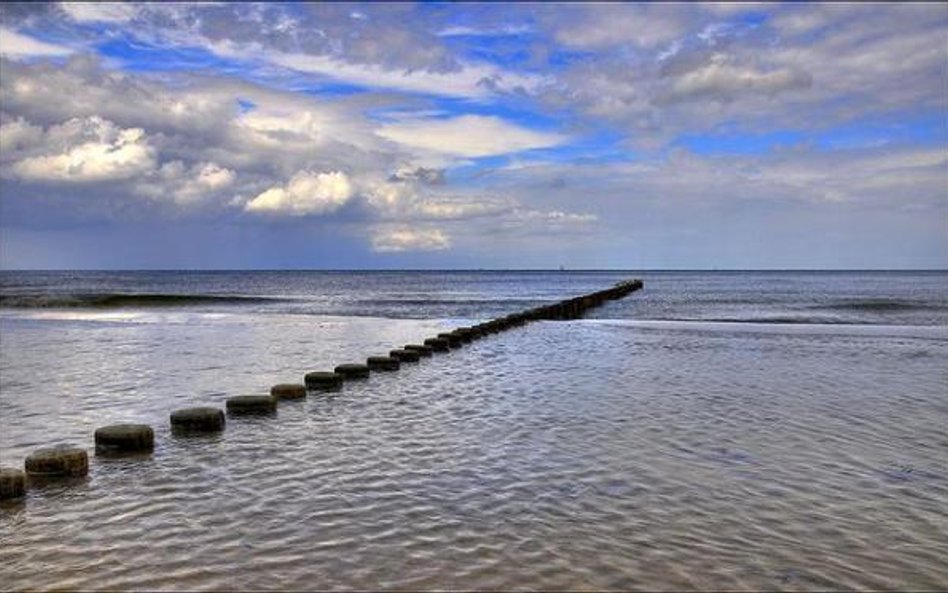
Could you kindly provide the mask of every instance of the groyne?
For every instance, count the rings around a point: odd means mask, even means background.
[[[365,361],[340,364],[332,370],[309,371],[301,375],[302,383],[281,383],[273,386],[269,394],[237,395],[226,400],[224,409],[213,407],[186,408],[172,411],[169,417],[171,432],[179,436],[219,432],[226,429],[225,416],[272,414],[282,400],[304,399],[309,394],[342,391],[346,382],[364,380],[374,373],[390,373],[417,364],[432,356],[462,348],[474,341],[539,320],[570,320],[582,317],[586,311],[623,297],[643,287],[641,280],[628,280],[602,290],[509,314],[467,327],[460,327],[423,340],[421,344],[408,344],[390,351],[387,355],[368,356]],[[22,501],[31,483],[39,484],[50,480],[82,478],[87,475],[89,466],[88,454],[84,449],[67,445],[38,449],[24,460],[24,469],[0,468],[0,501]],[[137,454],[153,452],[155,439],[154,430],[148,425],[119,424],[101,427],[95,431],[95,456]]]

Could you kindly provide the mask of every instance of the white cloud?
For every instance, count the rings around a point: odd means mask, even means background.
[[[189,205],[206,202],[230,188],[236,179],[236,173],[215,163],[197,163],[188,168],[181,160],[175,160],[164,164],[153,174],[138,181],[134,186],[134,193],[155,200],[165,200],[169,198],[179,205]]]
[[[372,246],[374,251],[383,253],[390,252],[423,251],[437,251],[449,248],[451,243],[447,235],[441,229],[417,229],[406,227],[379,230],[372,238]]]
[[[720,54],[714,56],[709,64],[684,74],[672,82],[670,93],[666,95],[667,100],[685,100],[709,97],[727,100],[750,93],[766,94],[770,95],[783,91],[796,88],[805,88],[811,84],[811,77],[802,71],[785,68],[768,71],[761,71],[729,63],[726,57]]]
[[[130,2],[107,2],[62,2],[60,5],[63,9],[74,21],[81,22],[123,23],[133,19],[137,11],[136,5]]]
[[[295,153],[312,154],[318,151],[325,151],[331,146],[345,143],[363,150],[375,150],[381,144],[371,133],[372,124],[357,114],[316,100],[308,101],[291,101],[276,97],[264,95],[257,97],[259,101],[256,108],[233,119],[231,130],[244,144],[273,153]]]
[[[559,18],[554,21],[556,38],[565,45],[586,49],[599,49],[629,45],[650,48],[671,42],[682,37],[689,28],[689,7],[672,4],[609,4],[591,3],[580,8],[573,7],[571,12],[566,12],[570,18]]]
[[[649,46],[635,45],[636,28],[622,29],[587,27],[589,23],[614,16],[616,23],[640,21],[641,9],[618,4],[612,8],[592,6],[586,12],[550,11],[556,17],[547,25],[564,35],[590,36],[588,49],[595,52],[591,60],[577,60],[558,73],[555,83],[544,88],[541,98],[551,107],[576,110],[591,118],[607,121],[627,136],[629,144],[646,150],[666,145],[680,134],[703,133],[723,124],[749,129],[824,129],[863,118],[892,113],[948,109],[946,45],[948,8],[945,4],[887,3],[874,5],[789,3],[754,7],[746,4],[748,10],[768,13],[768,18],[751,24],[732,13],[746,5],[706,5],[690,15],[689,6],[653,4],[649,7],[664,14],[653,22],[661,29],[663,17],[677,23],[679,34],[665,36],[665,41]],[[712,57],[715,50],[728,58]]]
[[[168,132],[178,130],[196,134],[224,128],[236,113],[239,84],[229,87],[219,82],[190,80],[187,76],[177,77],[177,85],[164,85],[148,78],[103,68],[102,63],[85,55],[71,57],[64,65],[45,63],[26,64],[12,62],[4,64],[3,76],[0,80],[0,104],[5,112],[20,114],[35,122],[47,124],[72,118],[99,116],[127,127],[143,127],[151,131]]]
[[[670,151],[669,157],[652,161],[595,165],[541,164],[504,171],[500,174],[505,188],[535,188],[549,199],[562,195],[565,202],[574,199],[576,187],[583,187],[598,199],[586,202],[586,207],[598,212],[601,225],[624,224],[636,218],[636,212],[654,208],[691,215],[697,211],[712,212],[720,208],[722,212],[739,211],[742,204],[755,203],[754,209],[765,208],[764,203],[784,204],[784,213],[793,211],[805,202],[807,208],[819,213],[821,204],[846,202],[852,205],[853,211],[870,206],[894,210],[908,205],[938,207],[942,216],[948,203],[948,151],[944,148],[917,149],[881,147],[868,149],[836,151],[817,151],[790,149],[769,154],[704,156],[681,150]],[[541,223],[572,222],[594,222],[585,215],[557,214],[553,211],[521,215]],[[570,182],[560,189],[553,182],[567,178]]]
[[[505,154],[528,150],[555,146],[567,140],[563,135],[531,131],[509,123],[499,118],[491,116],[466,115],[449,119],[429,119],[400,121],[382,126],[376,134],[382,137],[405,146],[435,153],[471,158]]]
[[[234,175],[233,171],[219,166],[213,163],[208,163],[203,166],[197,174],[196,183],[199,187],[203,187],[212,190],[216,190],[220,188],[229,186],[234,181]]]
[[[854,150],[825,155],[788,155],[776,158],[766,167],[758,166],[750,169],[751,173],[744,175],[745,179],[761,188],[790,188],[797,191],[800,197],[813,201],[864,203],[890,199],[893,204],[916,199],[920,196],[939,197],[943,204],[948,204],[948,150],[943,148],[907,150],[903,148],[894,150]]]
[[[851,118],[897,110],[948,109],[948,61],[944,50],[948,39],[948,4],[906,4],[878,5],[879,11],[858,10],[859,5],[833,5],[819,13],[819,33],[808,32],[800,41],[795,39],[775,46],[767,53],[768,61],[777,67],[805,69],[812,77],[813,87],[805,97],[807,114],[813,119],[814,110],[824,108],[818,119],[834,123]],[[808,13],[800,17],[814,16]]]
[[[854,3],[838,3],[800,4],[788,3],[772,16],[771,25],[783,35],[792,36],[810,33],[834,24],[841,18],[846,20],[866,17],[865,11]]]
[[[584,213],[569,213],[557,210],[549,211],[523,210],[518,210],[516,213],[517,217],[524,220],[538,221],[550,225],[586,224],[594,222],[598,220],[598,216],[594,214]]]
[[[418,221],[449,221],[470,220],[513,213],[517,202],[507,197],[481,194],[473,195],[465,193],[438,183],[432,184],[422,179],[407,177],[384,180],[367,175],[356,182],[360,194],[378,217],[385,220]]]
[[[423,217],[429,219],[460,219],[464,220],[498,214],[502,214],[512,210],[515,203],[509,199],[497,198],[486,198],[450,199],[442,198],[422,201],[416,205],[416,211]]]
[[[22,150],[27,149],[40,143],[43,137],[44,132],[42,127],[34,125],[20,117],[16,119],[0,126],[0,153],[4,159],[9,158],[15,153]]]
[[[14,59],[33,57],[57,57],[69,55],[74,52],[71,48],[42,41],[4,27],[0,27],[0,55]]]
[[[246,204],[245,211],[298,216],[330,213],[342,207],[353,195],[353,187],[347,175],[341,172],[314,173],[309,171],[300,171],[284,186],[273,187],[261,193]]]
[[[208,49],[224,57],[246,60],[260,60],[299,72],[317,75],[368,88],[386,89],[404,92],[468,98],[485,98],[496,92],[510,92],[518,90],[534,90],[547,81],[545,77],[504,71],[489,64],[463,64],[455,71],[441,72],[422,69],[405,69],[391,68],[376,64],[352,63],[331,56],[301,53],[289,53],[268,49],[257,43],[240,44],[225,40],[213,42],[205,42]]]
[[[391,215],[397,215],[412,204],[418,198],[414,184],[394,182],[378,179],[374,179],[370,177],[360,181],[360,185],[367,203],[376,210]]]
[[[147,197],[159,209],[168,205],[201,206],[202,212],[247,207],[252,211],[288,214],[328,208],[329,204],[318,206],[292,191],[300,184],[287,186],[287,181],[300,172],[343,172],[386,179],[397,163],[413,162],[413,157],[403,148],[385,141],[372,133],[376,123],[365,118],[358,104],[334,102],[242,82],[182,75],[173,77],[173,84],[165,85],[149,77],[104,70],[100,63],[80,57],[54,68],[50,63],[5,63],[0,83],[2,171],[7,178],[19,177],[48,190],[51,182],[62,188],[66,182],[107,176],[91,164],[106,158],[117,159],[136,147],[134,143],[91,154],[96,145],[119,141],[111,129],[141,130],[144,135],[137,143],[149,146],[147,167],[133,161],[108,172],[115,181],[121,174],[123,182],[110,184],[107,191],[89,190],[86,203],[98,202],[103,209],[128,212],[120,203],[131,196]],[[325,183],[315,199],[341,200],[340,190],[326,189]],[[253,105],[248,111],[239,108],[238,99]],[[65,128],[74,131],[73,137],[63,138]],[[90,129],[81,135],[81,122]],[[63,120],[76,120],[64,128]],[[89,122],[100,122],[99,129]]]
[[[341,170],[388,169],[398,157],[397,152],[410,156],[404,149],[386,142],[372,133],[377,124],[363,115],[363,107],[356,101],[337,102],[234,80],[206,78],[187,74],[171,74],[159,81],[152,77],[105,70],[100,63],[77,56],[61,66],[47,63],[4,63],[0,87],[0,106],[11,119],[19,116],[35,124],[52,125],[74,117],[102,117],[120,126],[144,129],[162,152],[162,161],[213,162],[236,171],[250,170],[271,175],[272,186],[301,170]],[[238,99],[254,105],[248,110],[240,109]]]
[[[524,25],[504,25],[506,26],[491,28],[481,28],[465,26],[449,26],[437,32],[438,37],[466,36],[499,36],[518,35],[533,32],[532,26]]]
[[[766,10],[772,3],[766,2],[753,2],[744,0],[736,2],[702,2],[701,7],[712,14],[724,16],[731,16],[738,13]]]
[[[120,128],[112,122],[99,117],[82,118],[74,118],[45,132],[40,153],[14,162],[9,165],[9,172],[13,177],[30,181],[63,182],[89,182],[134,178],[156,167],[156,151],[141,128]]]

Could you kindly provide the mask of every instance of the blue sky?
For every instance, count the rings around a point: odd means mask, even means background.
[[[548,3],[223,3],[6,3],[0,6],[0,267],[11,268],[707,268],[948,268],[948,4],[849,3],[564,4]]]

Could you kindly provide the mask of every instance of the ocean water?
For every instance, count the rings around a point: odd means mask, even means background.
[[[33,449],[62,442],[92,448],[94,428],[123,421],[144,422],[156,427],[156,451],[145,458],[92,459],[88,479],[31,489],[22,503],[0,505],[0,589],[314,590],[499,589],[592,590],[946,590],[948,579],[948,272],[466,272],[0,272],[0,464],[18,467]],[[645,288],[570,321],[543,321],[507,331],[328,394],[281,404],[274,418],[232,419],[219,437],[183,438],[169,434],[169,411],[190,405],[219,405],[230,395],[265,392],[275,383],[300,381],[304,373],[374,356],[449,329],[599,289],[636,276]]]

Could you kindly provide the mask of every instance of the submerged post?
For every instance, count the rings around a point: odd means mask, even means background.
[[[308,373],[304,377],[304,382],[307,389],[319,391],[337,391],[341,389],[343,385],[344,376],[336,372],[323,372],[317,371]]]
[[[399,360],[395,358],[387,356],[372,356],[367,358],[367,366],[374,371],[394,371],[399,370],[400,366]]]
[[[272,386],[270,392],[271,396],[279,400],[290,399],[300,399],[305,398],[307,393],[306,386],[302,384],[280,384]]]
[[[171,413],[170,420],[173,432],[186,433],[202,433],[219,432],[223,430],[225,425],[225,416],[223,411],[217,408],[209,407],[195,407],[178,410]]]
[[[20,470],[12,468],[0,468],[0,501],[13,500],[19,499],[25,496],[26,483],[25,482],[25,473]]]
[[[100,428],[95,431],[94,436],[97,454],[107,454],[149,452],[154,449],[154,431],[150,426],[138,424],[117,424]]]
[[[226,400],[226,408],[228,415],[243,415],[266,414],[272,413],[276,411],[277,403],[277,399],[271,395],[241,395],[230,398]]]
[[[367,365],[355,363],[350,363],[336,366],[334,372],[342,376],[346,380],[369,377],[370,371],[370,367]]]
[[[28,456],[24,462],[26,474],[31,477],[45,478],[82,477],[88,474],[88,455],[84,449],[68,445],[59,445],[49,448],[39,449]]]

